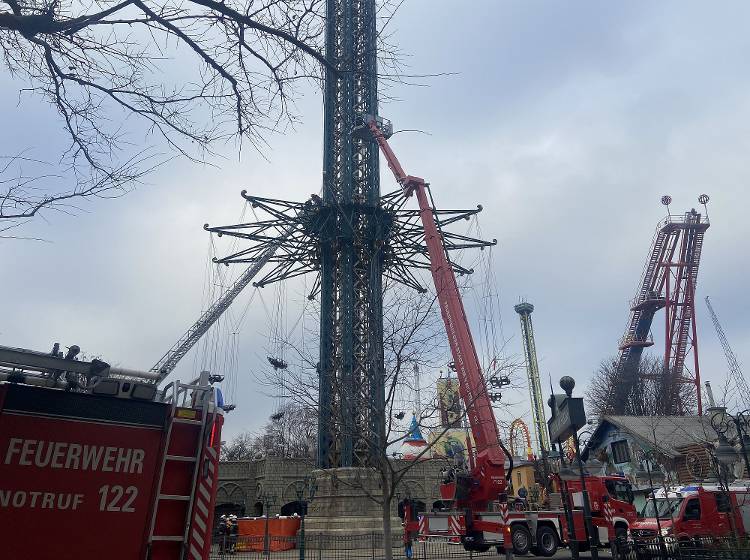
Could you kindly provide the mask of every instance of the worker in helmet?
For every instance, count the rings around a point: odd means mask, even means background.
[[[229,538],[229,550],[230,554],[234,554],[236,548],[238,537],[238,524],[236,515],[230,515],[229,518],[228,530]]]
[[[228,519],[226,515],[221,515],[219,521],[218,527],[219,543],[220,553],[225,553],[228,548]]]

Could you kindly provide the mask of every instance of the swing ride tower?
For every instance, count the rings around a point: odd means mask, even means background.
[[[378,115],[377,79],[376,0],[327,0],[326,56],[331,64],[325,75],[323,191],[304,203],[252,196],[243,190],[242,196],[268,217],[249,223],[204,228],[209,231],[246,240],[252,244],[215,262],[254,265],[265,258],[265,271],[253,285],[258,287],[311,272],[318,273],[310,298],[319,297],[318,424],[317,465],[320,469],[373,466],[388,444],[385,440],[385,373],[383,349],[383,308],[384,278],[426,292],[413,269],[430,270],[418,209],[404,209],[406,199],[400,189],[381,196],[379,177],[379,152],[367,129],[363,135],[356,132],[364,114]],[[442,230],[446,252],[495,244]],[[433,210],[439,228],[480,213],[481,207],[469,210]],[[450,260],[450,264],[458,275],[472,272]]]
[[[326,54],[339,73],[327,72],[325,85],[324,154],[322,207],[328,218],[320,231],[320,286],[319,421],[317,463],[320,468],[369,465],[374,451],[379,445],[385,397],[384,390],[382,295],[383,247],[387,231],[388,216],[380,206],[379,157],[377,146],[352,135],[358,114],[377,114],[377,61],[375,0],[329,0],[327,4]]]

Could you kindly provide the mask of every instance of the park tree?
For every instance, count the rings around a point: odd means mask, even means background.
[[[665,371],[662,359],[651,356],[644,356],[635,372],[623,372],[618,366],[618,359],[614,357],[604,360],[590,382],[586,397],[588,410],[591,415],[598,417],[606,414],[640,416],[661,416],[686,414],[695,402],[694,388],[687,384],[681,383],[670,372]],[[616,398],[618,392],[614,389],[623,382],[623,377],[626,373],[634,378],[635,382],[627,383],[628,393],[624,399]]]
[[[375,441],[379,442],[369,469],[378,482],[378,492],[372,492],[370,481],[365,473],[350,480],[337,480],[341,484],[351,484],[353,490],[363,493],[377,505],[382,514],[385,559],[391,558],[392,526],[392,513],[398,496],[404,492],[404,481],[421,460],[430,457],[433,449],[454,426],[442,426],[440,415],[441,404],[434,384],[421,386],[423,393],[429,392],[429,397],[416,401],[415,395],[418,372],[450,371],[449,347],[436,296],[432,288],[423,294],[397,284],[389,284],[384,293],[384,328],[385,404]],[[255,381],[265,386],[269,395],[277,398],[281,395],[300,406],[317,412],[318,393],[317,348],[315,344],[301,345],[295,340],[279,337],[272,341],[267,351],[281,355],[288,361],[283,369],[273,368],[255,375]],[[398,450],[409,434],[403,425],[412,413],[417,417],[419,430],[431,432],[431,438],[414,460],[398,460]],[[514,360],[496,357],[485,373],[485,377],[508,377],[515,380],[524,365]],[[462,406],[457,421],[462,426],[466,420],[466,406]],[[455,466],[452,459],[443,459],[445,468]],[[357,402],[354,406],[371,407],[370,402]],[[317,311],[312,305],[308,312],[313,316]],[[317,333],[309,332],[308,336],[315,340]]]
[[[289,401],[280,405],[264,426],[258,432],[248,431],[239,434],[229,442],[225,442],[222,446],[222,460],[230,461],[245,460],[254,460],[266,457],[301,458],[310,458],[314,451],[317,426],[317,420],[316,411],[294,402]]]
[[[322,53],[325,0],[191,0],[158,2],[138,0],[76,2],[65,0],[4,0],[0,8],[0,50],[8,79],[19,86],[21,100],[30,95],[53,106],[69,142],[56,163],[39,160],[30,148],[0,158],[0,235],[45,211],[73,211],[83,198],[114,198],[131,189],[153,169],[171,157],[179,156],[202,162],[227,143],[261,149],[269,134],[286,129],[298,119],[293,106],[299,82],[309,80],[318,81],[328,64]]]

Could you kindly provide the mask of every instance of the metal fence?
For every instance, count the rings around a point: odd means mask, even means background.
[[[307,535],[303,542],[297,537],[219,537],[214,542],[211,556],[212,560],[236,559],[259,560],[270,558],[274,560],[353,560],[383,560],[385,556],[384,536],[377,534],[365,534],[361,535]],[[392,559],[397,560],[419,560],[500,558],[500,554],[493,548],[485,553],[470,552],[465,550],[461,544],[442,541],[414,542],[410,555],[407,555],[402,539],[394,536],[391,543]]]
[[[645,542],[617,542],[613,556],[617,560],[750,560],[750,538],[712,538],[681,540],[665,538],[660,542],[656,540]]]
[[[304,542],[297,537],[245,537],[220,536],[215,539],[212,548],[211,560],[265,560],[381,560],[385,559],[385,549],[382,535],[374,534],[357,535],[307,535]],[[750,560],[750,539],[712,538],[680,542],[666,539],[663,543],[655,542],[618,542],[611,554],[612,560]],[[415,542],[409,556],[400,537],[394,537],[390,544],[393,560],[490,559],[504,558],[504,552],[493,548],[483,553],[465,551],[461,544],[442,541]],[[590,552],[582,552],[581,558],[590,558]],[[602,556],[609,558],[611,553],[608,549]],[[569,557],[571,553],[564,551],[562,557]]]

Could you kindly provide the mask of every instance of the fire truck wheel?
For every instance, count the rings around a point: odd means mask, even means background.
[[[614,533],[615,538],[611,543],[611,552],[613,556],[621,554],[627,547],[627,539],[628,531],[626,526],[620,525],[616,525]]]
[[[537,548],[538,554],[544,557],[551,557],[558,551],[558,541],[557,534],[554,528],[546,525],[542,525],[537,530]]]
[[[529,552],[531,545],[531,534],[529,530],[526,526],[519,524],[513,524],[511,530],[511,537],[514,553],[520,555],[524,555]]]
[[[627,527],[622,525],[617,525],[615,528],[615,539],[620,542],[627,542],[628,531]]]

